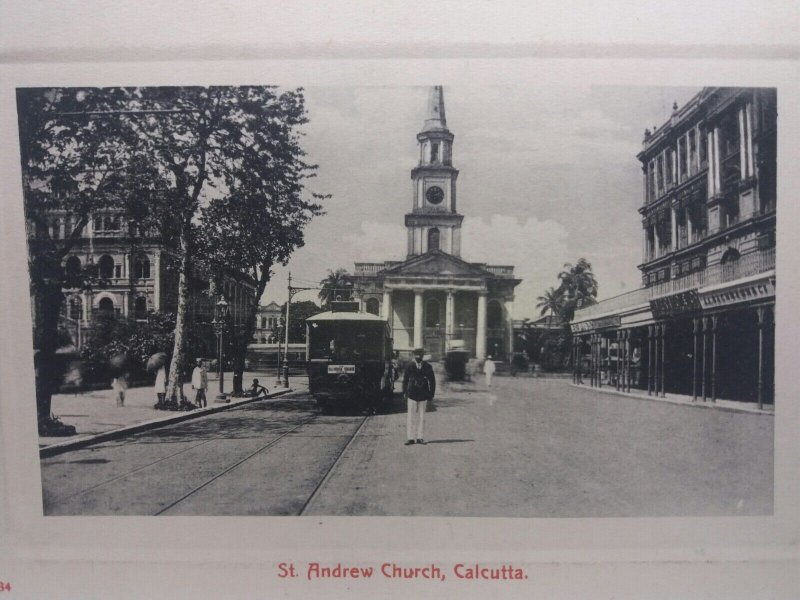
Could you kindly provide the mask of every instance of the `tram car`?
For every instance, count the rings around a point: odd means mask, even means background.
[[[358,311],[358,302],[332,302],[332,310],[315,315],[306,320],[306,342],[307,370],[310,392],[323,412],[329,412],[337,408],[361,408],[377,411],[391,399],[395,379],[392,342],[388,323],[377,315]]]

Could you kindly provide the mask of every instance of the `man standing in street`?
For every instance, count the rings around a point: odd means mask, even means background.
[[[418,348],[413,351],[414,359],[406,368],[403,381],[403,392],[407,402],[407,440],[404,445],[425,444],[423,436],[424,419],[428,401],[433,399],[435,393],[436,383],[432,367],[428,362],[423,360],[424,354],[424,349]]]
[[[193,389],[196,390],[195,403],[198,407],[207,407],[206,390],[208,386],[207,373],[200,358],[196,359],[196,366],[193,371],[191,384]]]

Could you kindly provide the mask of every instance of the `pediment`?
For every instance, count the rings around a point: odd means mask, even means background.
[[[431,251],[420,256],[414,257],[404,262],[387,269],[384,273],[389,276],[404,275],[435,275],[442,276],[483,277],[492,276],[489,272],[479,267],[440,251]]]

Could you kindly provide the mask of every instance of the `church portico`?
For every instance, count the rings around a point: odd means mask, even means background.
[[[412,170],[413,191],[410,211],[405,217],[408,239],[406,260],[355,264],[354,280],[363,309],[381,315],[392,327],[394,348],[409,356],[414,348],[424,347],[433,360],[440,360],[448,350],[464,350],[473,358],[484,359],[489,353],[495,358],[510,359],[513,346],[513,290],[521,281],[514,278],[514,266],[471,263],[460,258],[462,216],[456,210],[456,181],[459,172],[452,165],[453,134],[447,129],[442,88],[438,85],[432,89],[424,128],[416,137],[420,146],[419,165]]]

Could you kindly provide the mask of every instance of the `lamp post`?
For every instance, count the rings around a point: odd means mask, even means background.
[[[223,333],[226,319],[228,315],[228,304],[223,297],[215,305],[215,319],[211,322],[218,339],[218,370],[219,392],[217,396],[217,400],[227,400],[224,390],[224,369],[223,338]]]

